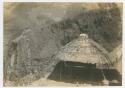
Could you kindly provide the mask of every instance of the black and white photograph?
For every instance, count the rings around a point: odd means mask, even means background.
[[[29,87],[33,87],[37,86],[42,87],[62,86],[71,87],[97,86],[122,86],[122,52],[123,18],[123,3],[115,2],[110,3],[106,2],[105,3],[97,2],[96,3],[78,2],[73,3],[69,2],[61,2],[63,3],[55,2],[4,2],[3,5],[3,86],[6,87],[19,87],[17,86],[24,87],[22,86]]]

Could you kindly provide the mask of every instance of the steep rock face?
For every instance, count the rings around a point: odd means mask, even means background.
[[[11,55],[11,63],[10,67],[14,70],[10,70],[11,73],[15,73],[15,76],[20,77],[18,78],[25,76],[27,74],[35,74],[33,73],[37,72],[35,73],[44,72],[46,68],[49,64],[47,63],[52,63],[52,62],[54,58],[52,58],[54,55],[58,50],[58,40],[55,39],[55,38],[50,31],[44,30],[43,29],[41,33],[35,33],[29,29],[25,31],[20,35],[22,36],[20,36],[14,40],[13,41],[12,48],[13,48],[10,57]],[[44,35],[47,34],[49,35]],[[15,47],[14,45],[15,43]]]
[[[35,29],[27,29],[18,37],[14,40],[12,42],[12,46],[10,46],[10,65],[8,70],[9,70],[10,79],[15,79],[15,77],[20,78],[21,78],[29,74],[32,74],[37,76],[38,77],[44,77],[51,72],[54,68],[54,67],[58,62],[57,58],[55,58],[56,53],[59,51],[60,47],[65,45],[68,42],[74,39],[74,34],[75,32],[76,36],[79,36],[79,31],[76,33],[75,29],[69,29],[65,31],[58,29],[59,28],[53,29],[48,26],[48,27],[43,28],[34,30]],[[68,40],[65,39],[69,38],[68,39]]]

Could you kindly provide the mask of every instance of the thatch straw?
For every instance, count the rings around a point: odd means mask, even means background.
[[[89,38],[87,34],[80,34],[80,37],[77,39],[69,43],[62,48],[59,53],[57,57],[61,59],[62,60],[67,61],[80,62],[85,63],[100,64],[105,64],[110,65],[111,63],[110,59],[108,55],[108,52],[101,46],[97,43],[91,39]]]

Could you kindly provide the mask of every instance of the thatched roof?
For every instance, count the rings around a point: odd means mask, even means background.
[[[110,53],[110,57],[113,63],[114,63],[122,59],[122,45],[121,44],[119,45]]]
[[[80,34],[79,38],[75,40],[74,40],[63,47],[60,51],[57,57],[61,59],[62,60],[67,61],[80,62],[85,63],[100,64],[111,64],[110,57],[109,59],[108,53],[104,48],[97,43],[91,39],[89,38],[87,34]]]
[[[121,75],[122,73],[122,44],[118,45],[110,54],[110,57],[112,61],[115,68],[116,70],[117,68],[117,70]]]

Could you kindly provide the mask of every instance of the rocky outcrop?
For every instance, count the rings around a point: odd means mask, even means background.
[[[41,73],[41,78],[43,76],[46,74],[47,69],[49,66],[50,63],[51,65],[54,61],[54,56],[58,50],[58,46],[57,48],[58,45],[59,47],[58,40],[56,40],[52,33],[51,34],[49,30],[48,32],[46,28],[46,30],[42,30],[41,34],[39,36],[39,32],[36,36],[31,29],[29,29],[25,31],[20,35],[22,36],[20,36],[14,40],[13,39],[12,46],[13,44],[11,51],[12,49],[10,60],[11,58],[10,65],[10,73],[14,75],[16,76],[14,77],[18,77],[20,78],[26,76],[28,74],[35,74],[39,73],[39,74]],[[43,71],[44,75],[42,73]],[[49,34],[47,35],[44,34]],[[12,77],[11,75],[10,77]]]

